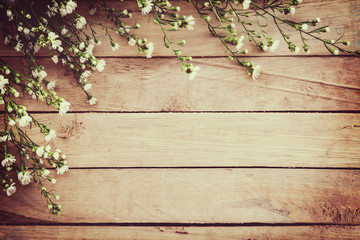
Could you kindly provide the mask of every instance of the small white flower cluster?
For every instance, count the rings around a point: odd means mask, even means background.
[[[78,29],[82,29],[86,24],[86,19],[83,17],[78,17],[75,22],[76,22],[76,28]]]
[[[37,147],[36,148],[35,152],[38,158],[37,158],[40,164],[43,164],[43,159],[47,159],[51,164],[52,166],[56,168],[58,175],[64,174],[69,168],[67,165],[67,161],[65,161],[66,155],[64,154],[60,157],[61,150],[57,149],[53,152],[51,152],[51,148],[49,144],[45,148],[41,146]],[[32,175],[33,174],[26,170],[22,170],[17,173],[18,180],[23,187],[31,183]],[[1,166],[7,168],[9,172],[12,168],[12,167],[16,162],[15,156],[6,153],[4,158],[1,162]],[[54,184],[56,183],[56,179],[49,177],[50,171],[44,167],[39,170],[39,174],[37,174],[37,177],[41,176],[49,181]],[[16,191],[15,183],[7,184],[6,189],[7,195],[9,196],[13,195]],[[27,159],[31,157],[24,148],[22,151]],[[41,189],[44,191],[46,190],[44,186],[41,185]]]
[[[251,75],[254,80],[256,80],[260,75],[261,70],[261,66],[259,65],[255,65],[255,63],[246,61],[244,60],[245,61],[241,61],[241,63],[245,68],[248,75]]]
[[[245,10],[249,9],[251,2],[251,0],[243,0],[243,4],[242,2],[243,6],[244,11]]]
[[[118,29],[117,32],[118,34],[127,38],[129,47],[130,46],[135,46],[137,45],[139,54],[140,53],[144,53],[146,54],[146,58],[152,58],[152,56],[154,49],[154,44],[151,42],[148,43],[146,38],[140,39],[134,35],[130,35],[130,29],[131,29],[129,25],[124,25]],[[111,46],[113,51],[115,51],[119,49],[119,44],[113,41],[111,41]],[[136,24],[133,28],[136,29],[140,28],[140,24]]]
[[[9,80],[2,75],[0,75],[0,95],[4,95],[5,94],[5,90],[7,89],[5,89],[6,85],[10,84],[9,83]]]
[[[177,23],[180,28],[185,28],[189,30],[190,31],[194,30],[195,20],[193,16],[191,15],[187,17],[185,16],[181,17],[180,20],[182,20],[178,23]]]
[[[183,65],[182,68],[183,71],[188,74],[190,80],[193,80],[197,74],[200,69],[200,67],[198,66],[193,66],[193,64],[189,63],[187,63]]]
[[[142,11],[143,16],[144,15],[145,15],[151,11],[154,5],[153,2],[153,0],[144,0],[140,1],[137,1],[139,9],[140,7]]]
[[[62,115],[66,114],[69,109],[71,104],[65,100],[63,99],[61,99],[59,107],[59,114]]]
[[[72,1],[73,0],[69,0],[66,4],[65,6],[62,2],[61,5],[61,6],[59,10],[60,11],[60,15],[63,17],[70,14],[76,9],[77,5],[77,3]],[[57,7],[57,3],[55,1],[54,6],[55,7]]]

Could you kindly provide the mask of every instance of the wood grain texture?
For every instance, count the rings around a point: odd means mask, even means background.
[[[162,223],[166,222],[175,223],[324,223],[360,224],[360,171],[356,170],[265,169],[206,169],[74,169],[63,176],[57,177],[56,191],[61,197],[61,202],[63,209],[61,217],[51,216],[47,211],[44,201],[36,189],[36,185],[32,184],[28,187],[20,188],[16,195],[11,197],[1,196],[0,215],[0,223],[15,224],[43,222],[60,223],[132,223],[139,222]],[[47,189],[54,189],[52,185]]]
[[[241,67],[225,58],[205,59],[197,59],[192,62],[202,68],[196,78],[192,81],[181,71],[178,61],[174,59],[129,59],[107,58],[106,71],[100,73],[94,72],[88,81],[94,84],[91,91],[98,100],[96,105],[90,106],[86,101],[86,96],[78,86],[71,73],[46,59],[42,59],[38,62],[46,67],[49,81],[57,81],[57,93],[72,103],[70,111],[260,111],[315,110],[323,111],[330,110],[360,110],[360,90],[359,73],[360,59],[345,57],[305,57],[301,58],[289,57],[264,57],[251,59],[262,66],[261,78],[254,80],[248,76]],[[56,111],[44,103],[40,104],[28,96],[20,101],[31,111]],[[8,63],[15,63],[20,70],[24,63],[17,58],[7,58]],[[277,61],[274,69],[274,61]]]
[[[126,41],[115,36],[121,46],[119,51],[113,52],[104,36],[99,37],[104,44],[95,48],[95,55],[107,61],[105,72],[92,74],[88,81],[94,84],[92,91],[98,100],[96,105],[90,107],[69,72],[51,62],[49,58],[39,58],[39,63],[45,66],[50,81],[58,81],[57,93],[72,103],[70,111],[78,111],[61,117],[52,109],[27,97],[21,101],[31,111],[38,112],[33,116],[57,130],[58,138],[50,144],[67,153],[70,171],[63,176],[58,176],[52,171],[57,180],[56,185],[47,185],[47,189],[54,189],[61,197],[59,202],[63,207],[62,215],[58,217],[49,214],[43,199],[34,183],[26,187],[17,186],[17,193],[10,198],[0,194],[0,239],[222,239],[358,239],[360,234],[360,115],[342,112],[360,110],[359,60],[351,57],[325,57],[328,53],[321,44],[311,41],[311,51],[316,57],[290,54],[283,42],[275,53],[258,51],[247,45],[250,51],[248,59],[262,66],[261,79],[255,80],[247,77],[239,66],[227,60],[223,46],[214,38],[210,38],[204,22],[197,18],[196,31],[181,31],[170,36],[175,40],[186,39],[187,43],[183,50],[184,55],[194,55],[193,64],[202,67],[195,80],[189,81],[171,52],[163,46],[160,30],[148,15],[140,19],[141,29],[134,31],[141,37],[146,37],[155,44],[154,59],[139,57],[135,48],[129,47]],[[331,32],[326,36],[330,39],[337,39],[345,31],[344,38],[352,42],[351,49],[359,48],[360,1],[306,1],[298,6],[294,20],[320,17],[324,25],[331,25]],[[24,60],[0,41],[0,56],[7,61],[15,63],[19,69],[24,68]],[[114,6],[123,6],[131,10],[135,10],[135,1],[105,1]],[[38,129],[27,130],[39,144],[45,144]],[[192,8],[183,3],[185,15],[196,15]],[[301,113],[262,113],[258,111],[304,111]],[[84,1],[77,7],[80,14],[86,13]],[[272,26],[268,31],[276,39],[281,39]],[[135,23],[141,13],[137,10],[129,24]],[[188,227],[191,223],[212,225],[207,227]],[[91,19],[107,22],[102,14]],[[132,224],[147,225],[146,227],[125,227]],[[189,113],[192,111],[212,111],[212,113]],[[322,111],[323,113],[305,113],[307,111]],[[336,114],[323,111],[342,111]],[[45,52],[39,52],[38,56],[46,56]],[[248,111],[239,114],[231,111]]]
[[[310,226],[300,227],[296,226],[292,227],[120,227],[86,226],[82,227],[76,226],[0,226],[0,238],[4,240],[13,239],[29,239],[33,240],[54,239],[68,240],[83,239],[98,239],[147,240],[151,239],[160,240],[215,240],[219,239],[224,240],[255,239],[261,240],[266,239],[298,240],[309,239],[343,240],[348,239],[356,239],[360,234],[360,226]],[[30,231],[31,237],[29,235]]]
[[[329,34],[323,35],[325,39],[337,39],[344,34],[344,39],[351,41],[353,45],[349,48],[355,50],[358,48],[358,35],[357,31],[360,25],[360,18],[357,14],[357,10],[360,5],[359,1],[349,0],[342,1],[337,4],[332,0],[323,0],[321,1],[305,1],[297,7],[296,14],[286,18],[296,21],[304,21],[318,17],[322,19],[320,26],[331,26],[331,30]],[[185,39],[187,43],[182,49],[183,55],[202,56],[226,56],[225,49],[218,39],[211,36],[204,21],[200,19],[192,5],[182,2],[181,5],[183,14],[187,16],[190,15],[194,16],[196,23],[194,31],[189,31],[185,29],[174,33],[169,33],[170,38],[174,41],[178,41]],[[125,24],[132,25],[136,23],[140,23],[142,27],[138,30],[132,31],[141,38],[145,37],[150,41],[155,42],[155,47],[154,56],[173,56],[172,52],[163,46],[163,35],[159,26],[154,24],[152,18],[151,14],[144,16],[140,13],[136,5],[135,1],[106,1],[111,6],[116,7],[121,9],[125,8],[133,12],[134,17],[129,20],[124,20]],[[95,48],[95,54],[98,56],[139,56],[136,48],[128,46],[127,40],[121,38],[114,33],[112,38],[120,44],[120,49],[114,53],[111,49],[109,41],[105,34],[99,34],[99,38],[103,44]],[[287,48],[286,44],[276,29],[275,25],[270,23],[267,32],[273,37],[282,41],[278,51],[274,53],[265,53],[256,49],[252,44],[247,43],[244,47],[250,50],[250,55],[293,55]],[[323,44],[317,41],[311,40],[309,42],[312,54],[319,55],[330,55]],[[3,41],[0,42],[0,55],[18,55],[17,52],[3,45]],[[293,41],[301,46],[301,40],[297,33],[293,31],[289,27],[285,27],[285,32],[291,35]],[[86,1],[79,3],[77,10],[82,15],[88,16],[88,10]],[[110,25],[111,24],[102,13],[97,16],[89,18]],[[241,35],[244,30],[240,28],[240,23],[237,32]],[[96,28],[98,33],[103,31],[99,28]],[[44,50],[40,55],[47,54]],[[256,23],[256,18],[251,19]]]
[[[132,114],[83,113],[60,116],[53,114],[38,114],[34,116],[42,122],[49,124],[56,130],[58,137],[53,143],[67,154],[70,167],[173,167],[196,166],[262,166],[285,167],[360,167],[360,125],[360,114],[287,114],[265,113],[261,114],[251,113],[224,114],[218,113],[168,113],[160,114],[154,113]],[[29,132],[39,144],[45,144],[43,135],[35,128]]]

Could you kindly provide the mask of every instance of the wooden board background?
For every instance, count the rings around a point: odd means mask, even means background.
[[[106,45],[106,38],[101,38],[103,44],[94,50],[97,56],[106,59],[107,64],[104,72],[93,74],[90,78],[98,104],[90,107],[69,74],[44,57],[40,59],[50,77],[58,82],[57,94],[68,99],[72,105],[69,113],[61,117],[52,109],[25,96],[23,102],[36,117],[54,128],[59,136],[53,143],[67,154],[71,171],[57,178],[57,184],[53,186],[61,197],[60,201],[64,209],[60,217],[50,216],[42,199],[34,184],[18,190],[11,198],[0,195],[0,239],[82,239],[86,238],[95,239],[357,239],[360,235],[360,101],[359,60],[348,56],[330,57],[319,44],[312,42],[312,55],[294,55],[287,52],[284,46],[274,53],[251,52],[249,58],[264,67],[260,79],[256,80],[247,77],[237,65],[228,61],[220,44],[215,39],[207,40],[209,36],[204,24],[197,18],[196,38],[191,37],[194,32],[182,31],[176,36],[189,42],[183,52],[195,56],[193,62],[201,67],[198,77],[190,82],[181,71],[178,62],[162,44],[159,27],[151,23],[151,17],[140,20],[142,28],[136,31],[155,43],[156,48],[152,60],[137,56],[136,50],[120,39],[121,50],[114,52]],[[351,41],[353,49],[359,48],[359,19],[360,1],[313,1],[300,4],[295,18],[321,17],[323,22],[334,26],[328,37],[336,39],[344,29],[346,38]],[[22,57],[0,44],[0,56],[8,62],[16,63],[19,68],[23,67]],[[124,4],[128,9],[135,9],[134,1],[106,1],[112,6]],[[33,128],[30,132],[40,144],[44,138]],[[183,8],[187,14],[196,14],[186,3]],[[86,10],[82,2],[79,6],[80,14]],[[98,15],[97,20],[105,21],[104,17]]]

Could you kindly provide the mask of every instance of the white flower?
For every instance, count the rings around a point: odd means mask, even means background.
[[[56,138],[56,132],[52,129],[51,129],[48,134],[48,135],[45,136],[45,141],[47,142],[51,141],[51,140]],[[49,151],[48,149],[47,151]]]
[[[52,184],[55,184],[56,183],[56,179],[52,178],[51,181]]]
[[[36,69],[32,71],[33,78],[34,77],[38,77],[40,82],[41,81],[47,76],[47,73],[44,71],[43,70],[39,71],[37,70],[39,69]]]
[[[54,152],[53,156],[54,158],[54,159],[58,160],[60,156],[59,153],[60,152]]]
[[[16,191],[16,187],[15,186],[14,187],[15,183],[13,183],[7,188],[6,192],[7,190],[7,196],[9,196],[13,195]]]
[[[19,92],[17,92],[14,88],[13,92],[14,90],[13,94],[17,99],[19,96]]]
[[[317,23],[321,22],[321,20],[318,16],[315,20]]]
[[[0,142],[4,142],[12,140],[11,139],[10,135],[5,135],[1,137],[0,138]]]
[[[80,58],[80,62],[83,63],[85,63],[87,60],[87,58],[81,56]]]
[[[81,50],[85,48],[85,44],[86,43],[82,42],[79,44],[79,49]]]
[[[89,91],[91,89],[92,85],[93,84],[88,84],[88,83],[84,85],[84,89],[85,91]]]
[[[61,34],[64,35],[68,32],[68,29],[64,28],[61,29]]]
[[[119,44],[117,43],[113,43],[112,47],[112,51],[115,51],[119,49]]]
[[[26,35],[28,35],[30,32],[31,31],[27,28],[24,28],[23,33]]]
[[[40,146],[42,147],[38,147],[36,150],[36,154],[40,157],[42,157],[44,153],[44,147]]]
[[[152,10],[153,5],[152,0],[145,0],[145,3],[143,3],[142,14],[144,15],[148,13]]]
[[[308,29],[308,24],[304,23],[306,24],[302,24],[301,27],[301,28],[303,31],[307,31]]]
[[[56,86],[56,81],[52,81],[47,84],[47,89],[50,90],[54,90]]]
[[[236,46],[236,50],[239,51],[244,44],[243,45],[243,41],[245,37],[242,35],[239,39]]]
[[[66,8],[62,7],[61,9],[60,7],[60,15],[63,17],[67,15],[67,11]]]
[[[71,10],[75,10],[77,6],[77,3],[72,1],[73,0],[69,0],[67,3],[67,8],[69,6],[73,9]]]
[[[20,42],[19,40],[14,48],[15,50],[19,52],[20,51],[22,51],[23,45],[21,42],[21,39]]]
[[[59,114],[62,115],[66,114],[66,113],[69,109],[71,104],[63,99],[61,103],[60,102]]]
[[[57,55],[53,55],[51,58],[54,63],[57,64],[58,62],[58,56]]]
[[[12,165],[12,164],[16,162],[15,156],[11,155],[10,156],[6,158],[3,160],[2,159],[1,165],[4,167],[8,167]]]
[[[94,45],[90,44],[90,45],[86,47],[85,52],[85,53],[90,54],[94,53],[93,52]]]
[[[80,80],[82,83],[86,83],[87,82],[87,78],[91,75],[91,72],[88,70],[84,71],[80,76]]]
[[[28,185],[31,181],[31,179],[32,175],[31,177],[30,172],[26,171],[25,172],[25,173],[21,171],[21,172],[18,173],[18,179],[21,183],[23,186]]]
[[[329,27],[325,27],[324,30],[326,32],[330,32],[330,28]]]
[[[64,17],[65,16],[72,13],[75,9],[77,6],[76,2],[74,2],[71,0],[67,2],[66,6],[62,6],[60,9],[60,15]]]
[[[290,9],[290,14],[293,15],[295,14],[296,10],[297,9],[293,6],[291,6]]]
[[[130,38],[130,41],[129,39],[128,43],[130,46],[135,46],[136,42],[136,40],[132,38]]]
[[[50,40],[51,46],[53,49],[57,49],[62,44],[61,40],[57,39],[59,36],[53,32],[49,32],[48,36],[48,40]]]
[[[51,172],[47,169],[45,169],[42,174],[41,176],[43,177],[47,177],[50,173]]]
[[[190,74],[189,72],[189,79],[192,80],[194,79],[200,69],[200,67],[199,66],[195,66],[195,68],[194,66],[192,70]]]
[[[194,26],[195,24],[195,22],[193,16],[192,17],[191,15],[187,17],[185,21],[186,21],[187,24],[186,27],[188,30],[194,30],[193,24]]]
[[[154,45],[151,41],[150,43],[146,44],[147,50],[145,50],[146,56],[146,58],[152,58],[152,54],[154,50]]]
[[[95,97],[91,97],[90,101],[89,99],[89,104],[91,105],[95,105],[97,100]]]
[[[338,55],[339,54],[339,50],[337,49],[333,51],[333,53],[334,55]]]
[[[11,126],[14,126],[16,123],[12,118],[9,122],[10,127]]]
[[[51,147],[52,146],[48,145],[45,147],[45,151],[50,152],[51,151]]]
[[[243,5],[243,9],[246,10],[250,7],[251,0],[244,0]]]
[[[42,80],[46,77],[47,77],[47,73],[46,72],[42,70],[42,71],[39,72],[38,75],[41,81]]]
[[[69,169],[67,165],[64,165],[59,168],[57,166],[57,173],[58,175],[63,174],[67,171],[69,170],[67,169]]]
[[[86,19],[84,17],[80,17],[76,19],[76,28],[78,29],[82,29],[86,24]]]
[[[101,59],[103,60],[99,60],[96,65],[96,67],[97,71],[102,72],[104,69],[106,63],[105,60]]]
[[[280,42],[281,41],[278,40],[274,41],[272,45],[269,49],[270,52],[274,52],[277,48],[280,43]]]
[[[76,7],[77,7],[77,3],[72,1],[73,0],[71,0],[67,2],[66,9],[68,14],[71,14]]]
[[[256,79],[260,76],[261,67],[262,66],[258,65],[254,67],[252,74],[252,78],[255,80]]]
[[[294,53],[297,54],[299,53],[300,49],[300,47],[296,47]]]
[[[2,75],[0,75],[0,88],[2,91],[9,82],[9,80]]]
[[[7,11],[7,15],[10,22],[11,21],[13,20],[13,14],[9,8]]]
[[[21,117],[19,121],[19,125],[20,127],[24,127],[28,125],[32,120],[32,118],[30,116],[26,115],[22,117]]]

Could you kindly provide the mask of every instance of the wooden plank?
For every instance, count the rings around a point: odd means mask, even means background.
[[[158,114],[154,113],[134,114],[110,114],[91,113],[87,114],[70,114],[63,116],[52,114],[40,114],[34,116],[41,122],[48,124],[54,128],[58,137],[53,144],[67,153],[70,167],[151,167],[236,166],[306,167],[327,167],[360,168],[360,129],[359,125],[360,115],[356,114],[273,114],[239,113],[235,114],[207,113],[182,114],[178,113]],[[29,134],[40,144],[45,144],[43,135],[35,127]]]
[[[26,187],[19,187],[17,194],[10,197],[1,195],[0,216],[0,223],[14,224],[48,222],[55,223],[166,223],[283,223],[310,224],[317,223],[360,224],[360,184],[359,179],[360,171],[356,170],[264,169],[206,169],[74,169],[65,176],[57,177],[56,191],[61,197],[61,203],[63,210],[61,216],[53,216],[48,213],[44,202],[34,184]],[[52,184],[48,189],[55,189]]]
[[[318,17],[322,19],[321,26],[331,25],[331,29],[330,33],[323,36],[329,39],[338,39],[344,32],[344,39],[351,41],[353,45],[349,48],[355,50],[359,47],[358,42],[358,30],[360,26],[360,18],[357,13],[360,6],[358,1],[349,0],[337,1],[330,0],[314,1],[305,1],[297,7],[296,14],[290,19],[300,21],[304,21]],[[196,23],[194,31],[183,30],[169,35],[173,41],[186,40],[188,44],[182,49],[183,55],[202,56],[226,56],[225,50],[223,46],[217,38],[213,38],[209,33],[206,23],[198,17],[196,12],[192,5],[182,2],[181,5],[184,15],[194,15]],[[173,56],[172,52],[163,46],[163,37],[160,26],[153,24],[151,13],[144,17],[137,9],[136,2],[132,1],[121,2],[117,1],[107,1],[111,6],[138,11],[133,13],[134,17],[128,21],[125,18],[125,23],[132,25],[136,23],[140,23],[142,27],[138,30],[134,30],[135,34],[142,38],[145,37],[150,41],[155,42],[155,47],[154,56]],[[137,49],[133,47],[129,47],[127,41],[113,34],[114,38],[120,45],[121,50],[114,52],[111,49],[108,39],[104,34],[100,34],[99,37],[103,44],[95,48],[95,54],[99,56],[138,56]],[[280,46],[277,52],[273,53],[268,52],[265,55],[293,55],[288,50],[286,45],[281,36],[276,29],[275,25],[270,23],[267,32],[273,37],[282,41]],[[310,39],[311,52],[316,55],[320,55],[329,54],[322,43]],[[0,55],[18,55],[18,53],[7,47],[0,40]],[[88,15],[87,2],[79,2],[78,12],[83,15]],[[250,49],[250,55],[264,55],[263,52],[255,49],[251,44],[247,43],[244,48]],[[106,19],[102,13],[97,16],[89,18],[103,23],[110,24]],[[298,35],[286,27],[286,32],[291,34],[295,43],[301,44]],[[241,34],[242,30],[239,25],[238,33]],[[98,32],[102,32],[100,28],[96,28]],[[40,55],[47,54],[44,50]]]
[[[226,240],[251,239],[280,239],[284,240],[321,239],[333,240],[350,239],[356,239],[360,234],[360,226],[305,226],[283,227],[131,227],[77,226],[0,226],[0,237],[3,239],[31,239],[35,240],[52,239],[100,239],[145,240],[151,239],[162,240],[191,240],[195,239],[199,240],[220,239]]]
[[[71,73],[46,59],[42,59],[38,62],[46,67],[49,81],[57,81],[58,85],[56,89],[59,96],[63,97],[73,104],[69,111],[253,111],[320,110],[360,110],[360,104],[359,59],[344,57],[331,58],[317,57],[283,57],[271,58],[266,57],[250,59],[263,67],[260,79],[254,80],[245,73],[243,69],[234,63],[230,63],[226,58],[219,58],[197,59],[192,62],[202,68],[194,81],[189,81],[188,77],[180,69],[180,65],[177,60],[164,58],[156,59],[127,59],[110,58],[106,59],[107,63],[104,73],[93,72],[88,82],[93,84],[91,91],[98,100],[96,105],[90,106],[86,101],[86,96],[77,85]],[[39,104],[29,96],[21,102],[31,111],[55,111],[45,104]],[[16,65],[20,69],[24,67],[25,63],[17,58],[6,58],[8,62]],[[272,67],[275,60],[278,67]]]

